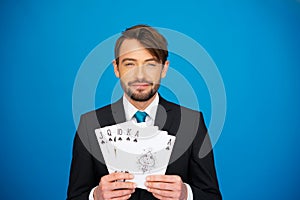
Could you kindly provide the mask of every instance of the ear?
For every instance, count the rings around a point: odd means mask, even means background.
[[[115,76],[118,78],[120,78],[120,75],[118,66],[115,59],[114,61],[113,59],[113,64]]]
[[[169,65],[169,61],[167,60],[163,66],[161,76],[162,78],[166,78],[164,77],[166,76]]]

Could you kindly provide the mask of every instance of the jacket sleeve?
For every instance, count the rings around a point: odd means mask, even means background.
[[[95,176],[94,169],[93,156],[89,153],[88,147],[86,142],[82,141],[85,137],[80,136],[88,135],[86,127],[85,118],[86,117],[82,116],[77,130],[75,136],[73,146],[72,159],[70,173],[68,189],[67,194],[67,200],[87,200],[90,192],[94,186],[95,187],[98,184]]]
[[[193,198],[198,200],[221,200],[222,198],[219,188],[215,167],[214,160],[213,152],[211,144],[204,121],[202,113],[200,113],[199,123],[196,136],[192,144],[192,155],[189,164],[189,176],[190,184],[193,194]]]

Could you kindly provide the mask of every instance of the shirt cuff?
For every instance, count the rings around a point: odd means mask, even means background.
[[[185,183],[184,184],[186,185],[187,189],[187,200],[193,200],[193,193],[189,184]],[[92,200],[94,199],[90,199],[88,200]]]
[[[94,187],[91,191],[89,195],[89,200],[94,200],[93,194],[95,189],[96,189],[97,185],[96,187]]]

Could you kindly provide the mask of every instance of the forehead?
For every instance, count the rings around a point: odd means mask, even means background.
[[[153,57],[150,53],[138,40],[134,39],[125,39],[122,43],[120,47],[119,54],[119,58],[131,56],[144,57],[152,58]]]

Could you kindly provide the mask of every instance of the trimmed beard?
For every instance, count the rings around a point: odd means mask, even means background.
[[[123,82],[121,82],[122,87],[124,91],[132,100],[142,102],[147,101],[153,97],[156,93],[158,90],[160,86],[160,84],[155,84],[153,88],[151,88],[151,90],[149,92],[145,93],[133,92],[128,86],[127,88]]]

